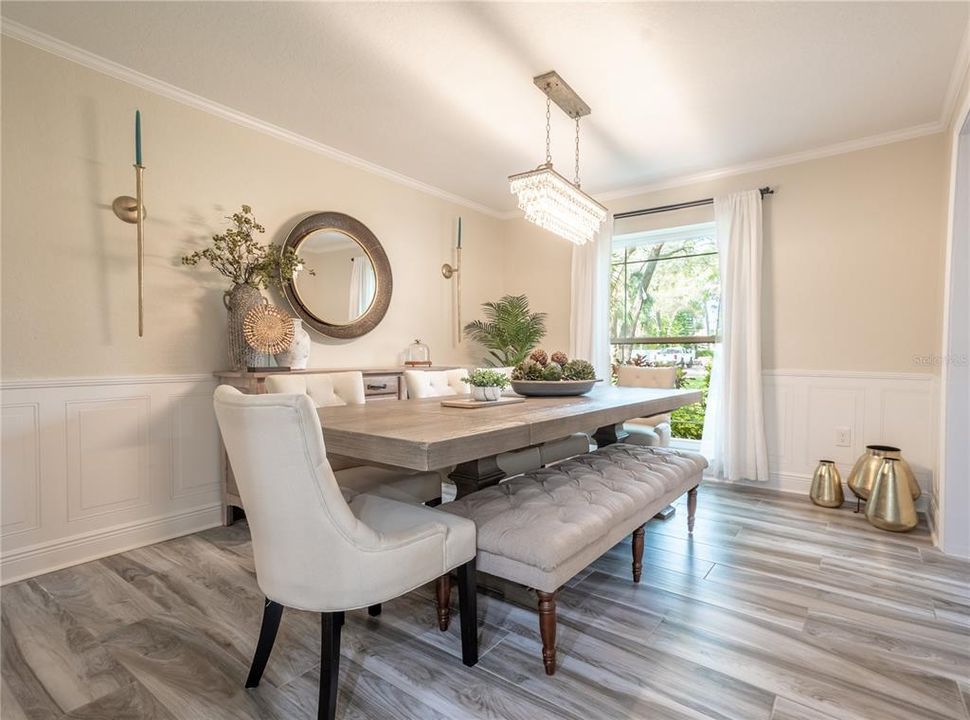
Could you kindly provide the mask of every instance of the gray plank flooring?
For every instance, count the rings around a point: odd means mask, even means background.
[[[754,489],[705,484],[701,490],[696,533],[688,536],[683,505],[671,520],[648,523],[643,580],[631,584],[629,541],[620,544],[580,574],[560,593],[559,670],[551,679],[543,674],[533,600],[527,591],[492,581],[479,598],[480,664],[471,670],[461,664],[457,621],[446,634],[436,630],[431,585],[387,604],[380,618],[350,612],[344,629],[338,715],[346,719],[612,719],[616,718],[754,720],[970,720],[970,565],[939,554],[924,525],[906,536],[875,531],[848,506],[836,511],[815,508],[804,498]],[[315,718],[319,669],[319,624],[316,615],[288,610],[260,689],[242,688],[257,635],[262,601],[255,579],[248,530],[244,521],[5,586],[2,592],[2,673],[0,714],[4,720],[112,719],[194,720],[211,718],[299,720]]]

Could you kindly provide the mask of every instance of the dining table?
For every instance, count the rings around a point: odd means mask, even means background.
[[[701,400],[700,390],[628,387],[600,385],[584,396],[528,397],[517,403],[486,403],[470,408],[442,406],[442,400],[455,400],[454,396],[354,405],[320,407],[318,411],[328,454],[372,464],[404,468],[417,471],[438,471],[453,468],[448,477],[456,483],[458,497],[497,483],[506,476],[495,461],[498,454],[538,445],[579,432],[590,433],[599,447],[624,440],[627,435],[622,423],[632,419],[664,414]]]

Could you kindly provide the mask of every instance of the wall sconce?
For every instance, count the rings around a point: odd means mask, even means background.
[[[457,322],[457,343],[461,345],[462,339],[461,306],[461,263],[462,241],[462,220],[459,216],[457,228],[457,242],[455,252],[456,262],[455,266],[445,262],[441,267],[441,272],[443,277],[449,280],[455,277],[456,283],[456,301],[455,314]]]
[[[137,267],[138,289],[138,335],[142,338],[144,331],[143,295],[144,259],[144,222],[146,215],[143,196],[143,174],[145,167],[142,163],[140,111],[136,111],[135,122],[135,157],[136,197],[120,196],[115,198],[112,203],[112,210],[119,219],[127,223],[136,224],[137,232]]]

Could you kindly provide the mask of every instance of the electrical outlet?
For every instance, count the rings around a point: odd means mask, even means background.
[[[851,429],[848,427],[836,427],[835,430],[836,434],[835,445],[839,447],[851,447]]]

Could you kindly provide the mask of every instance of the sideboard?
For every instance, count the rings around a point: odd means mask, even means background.
[[[285,374],[323,374],[341,372],[359,371],[363,374],[366,402],[404,400],[407,396],[403,373],[410,368],[400,367],[350,368],[318,368],[284,371]],[[228,384],[245,393],[261,394],[266,392],[265,381],[268,376],[281,373],[272,371],[241,371],[225,370],[214,373],[220,384]],[[226,525],[231,524],[236,518],[243,507],[228,458],[220,442],[220,450],[222,458],[223,498],[224,521]],[[431,367],[414,368],[424,370],[443,370],[454,369],[454,366],[435,366]],[[332,458],[332,462],[340,463],[340,458]]]

